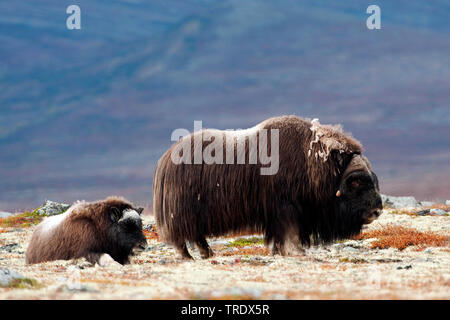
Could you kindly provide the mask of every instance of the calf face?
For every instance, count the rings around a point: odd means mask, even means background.
[[[121,263],[128,261],[128,256],[131,254],[135,254],[144,250],[147,246],[147,242],[142,229],[142,220],[140,216],[142,211],[141,208],[136,210],[132,208],[128,208],[122,211],[117,208],[113,207],[110,212],[111,226],[109,235],[114,244],[114,249],[111,255],[115,260]]]

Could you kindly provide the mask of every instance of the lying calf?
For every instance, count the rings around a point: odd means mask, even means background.
[[[92,263],[96,262],[103,265],[114,260],[121,264],[129,263],[129,256],[144,250],[147,245],[146,239],[142,230],[142,221],[140,215],[144,208],[134,208],[131,203],[122,198],[110,197],[104,200],[91,203],[77,202],[63,214],[46,218],[36,229],[33,234],[26,253],[26,263],[31,264],[54,260],[66,260],[84,257]]]

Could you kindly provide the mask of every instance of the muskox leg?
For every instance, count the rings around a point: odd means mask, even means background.
[[[272,255],[279,254],[284,256],[288,254],[286,253],[285,245],[287,238],[293,238],[295,235],[295,229],[298,224],[296,217],[296,213],[295,208],[291,205],[286,205],[281,207],[273,222],[270,234],[273,239]]]
[[[202,258],[205,259],[212,257],[214,254],[213,250],[212,250],[204,237],[203,237],[196,241],[196,244],[200,252]]]
[[[193,260],[193,258],[190,254],[187,248],[185,241],[182,242],[174,245],[180,257],[181,258],[187,260]]]
[[[85,258],[91,263],[93,264],[97,263],[99,266],[103,267],[111,265],[116,265],[121,266],[121,264],[114,260],[109,254],[105,253],[89,252],[91,253],[86,254]]]
[[[102,254],[100,253],[94,252],[90,252],[85,255],[86,260],[90,262],[92,264],[98,263]]]
[[[279,254],[283,256],[285,256],[286,255],[286,251],[284,247],[285,243],[285,239],[283,238],[274,237],[274,241],[272,250],[272,254],[274,255]]]
[[[266,237],[269,241],[273,240],[272,254],[274,255],[278,254],[282,255],[286,255],[286,251],[284,247],[285,243],[285,231],[282,223],[278,222],[276,222],[272,227],[269,233]]]

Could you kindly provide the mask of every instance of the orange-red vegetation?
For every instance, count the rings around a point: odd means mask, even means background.
[[[383,228],[364,232],[354,238],[358,240],[374,238],[378,239],[371,243],[372,248],[378,248],[383,249],[392,247],[402,250],[410,246],[418,246],[420,250],[430,246],[448,246],[450,239],[450,237],[432,232],[422,232],[413,228],[393,225],[388,225]]]
[[[43,218],[43,217],[34,212],[26,212],[21,214],[12,216],[5,218],[0,218],[0,227],[29,227],[33,225],[37,225]]]
[[[143,232],[147,240],[151,240],[156,239],[154,240],[159,240],[159,236],[155,225],[152,225],[151,230],[144,229]]]

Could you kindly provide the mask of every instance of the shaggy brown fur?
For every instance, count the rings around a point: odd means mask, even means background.
[[[246,143],[247,164],[225,164],[225,145],[233,142],[234,136],[226,131],[222,132],[224,143],[224,164],[174,164],[171,160],[171,152],[182,140],[178,141],[162,156],[157,165],[153,185],[153,208],[162,240],[175,245],[183,258],[191,258],[186,247],[186,240],[196,243],[203,257],[207,258],[213,254],[204,237],[244,232],[264,232],[266,243],[274,242],[273,252],[284,254],[284,242],[291,234],[295,235],[302,244],[309,245],[311,240],[318,242],[326,242],[359,233],[363,223],[360,217],[345,211],[356,211],[348,201],[349,193],[341,197],[336,197],[336,191],[341,189],[341,177],[354,156],[362,153],[362,145],[338,126],[324,126],[315,121],[308,121],[295,116],[283,116],[269,119],[257,125],[258,130],[254,130],[252,134],[259,136],[259,129],[279,129],[279,169],[276,175],[260,175],[261,164],[248,164],[249,145]],[[365,201],[358,210],[370,210],[381,207],[376,190],[373,196],[375,200]],[[203,135],[209,131],[204,130],[183,138],[188,140],[194,135]],[[211,142],[203,141],[203,149]],[[192,154],[194,153],[194,139],[192,139]],[[370,192],[378,186],[369,186]],[[267,146],[270,154],[270,138]],[[234,157],[236,162],[236,147]],[[366,170],[365,174],[372,174]]]
[[[134,208],[132,204],[123,198],[115,197],[110,197],[104,200],[91,203],[79,202],[75,204],[60,216],[53,216],[45,219],[36,229],[32,237],[26,253],[26,263],[30,264],[60,259],[66,260],[84,257],[93,263],[97,262],[102,254],[107,253],[116,261],[123,264],[128,262],[128,257],[133,249],[139,247],[143,249],[146,245],[145,237],[142,232],[142,226],[140,218],[121,221],[122,214],[126,210],[134,210],[138,213],[142,213],[142,208]],[[128,228],[123,231],[121,227],[121,223],[127,223]]]

